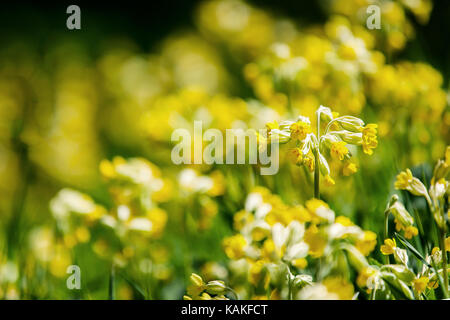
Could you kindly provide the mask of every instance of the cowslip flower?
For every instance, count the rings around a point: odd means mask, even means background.
[[[421,181],[413,176],[411,171],[410,169],[406,169],[406,170],[399,173],[396,178],[396,182],[394,184],[395,188],[399,190],[406,190],[413,194],[414,195],[419,196],[423,196],[427,198],[429,197],[426,188]]]
[[[351,162],[347,162],[344,166],[342,170],[343,175],[345,176],[349,176],[357,172],[357,167],[355,163]]]
[[[349,160],[352,156],[348,147],[351,145],[362,146],[364,152],[369,155],[373,153],[373,149],[377,146],[377,124],[366,124],[361,119],[351,116],[338,116],[338,114],[332,112],[330,108],[320,106],[316,112],[318,129],[316,134],[311,131],[311,121],[306,117],[300,115],[296,121],[282,121],[279,125],[276,121],[265,124],[268,131],[269,140],[275,139],[281,143],[293,142],[297,145],[289,150],[290,159],[294,163],[299,166],[303,165],[311,171],[319,170],[324,179],[325,185],[330,186],[335,184],[328,162],[327,157],[335,161]],[[343,174],[349,176],[357,171],[356,165],[348,161],[344,165]],[[325,129],[322,135],[320,129],[323,125]]]
[[[410,239],[414,236],[418,235],[418,229],[413,226],[414,223],[414,219],[409,213],[404,206],[399,200],[397,195],[393,195],[390,200],[387,208],[385,213],[391,213],[394,217],[395,227],[397,231],[403,230],[406,238]]]
[[[245,238],[240,234],[238,234],[224,239],[223,241],[223,245],[226,255],[231,259],[235,260],[243,257],[244,255],[244,250],[247,244],[247,242]]]
[[[306,138],[307,134],[311,133],[311,125],[309,119],[305,117],[299,117],[299,120],[291,125],[290,128],[291,135],[291,139],[296,140],[303,140]]]
[[[384,243],[381,247],[380,250],[383,255],[390,255],[394,253],[396,246],[396,244],[395,239],[386,239],[385,238]]]
[[[362,131],[363,134],[362,137],[363,142],[362,143],[363,150],[365,153],[370,155],[374,153],[372,149],[376,148],[378,143],[377,140],[377,125],[375,124],[369,124],[363,128]]]
[[[427,287],[428,281],[429,283],[429,278],[427,277],[423,277],[423,276],[421,277],[413,280],[413,286],[416,291],[420,294],[420,293],[424,292]]]
[[[345,156],[349,153],[349,151],[346,146],[347,144],[346,142],[342,141],[336,141],[338,142],[333,142],[330,149],[330,153],[332,157],[338,160],[343,160]]]

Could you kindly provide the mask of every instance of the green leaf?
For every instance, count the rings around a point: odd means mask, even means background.
[[[407,284],[402,281],[394,274],[390,272],[384,271],[385,272],[381,272],[382,276],[386,283],[388,283],[393,292],[396,297],[409,300],[414,300],[414,295],[410,289]]]
[[[432,267],[425,259],[420,253],[417,249],[416,249],[401,235],[396,232],[395,231],[395,235],[398,240],[417,258],[430,268],[432,268]]]

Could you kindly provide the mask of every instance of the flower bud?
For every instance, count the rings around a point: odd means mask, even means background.
[[[352,132],[345,130],[341,130],[339,131],[335,131],[329,132],[329,134],[337,136],[343,141],[349,144],[357,145],[361,145],[363,143],[362,134],[361,132]]]
[[[343,116],[335,119],[336,122],[340,124],[343,129],[346,130],[353,132],[361,132],[364,126],[364,122],[360,119],[352,116]]]
[[[330,174],[330,169],[327,161],[319,151],[319,165],[320,171],[322,175],[326,176]]]
[[[322,105],[320,105],[319,109],[315,112],[318,114],[320,114],[320,119],[326,123],[330,122],[333,118],[333,115],[331,109]]]
[[[412,226],[414,222],[413,218],[409,213],[401,202],[396,200],[399,196],[395,197],[393,196],[391,199],[389,208],[388,210],[392,213],[396,220],[400,223],[405,227]]]
[[[397,263],[400,263],[406,266],[407,266],[408,260],[408,256],[406,251],[407,250],[396,247],[394,249],[394,258]]]
[[[446,161],[439,159],[434,169],[433,178],[433,180],[439,180],[446,177],[450,171],[450,166]]]
[[[190,277],[190,280],[193,285],[200,287],[204,285],[204,283],[202,279],[198,274],[192,273]]]
[[[450,184],[449,183],[448,181],[443,178],[440,179],[431,185],[429,192],[431,197],[434,199],[442,199],[449,189]]]
[[[404,171],[399,173],[396,178],[397,178],[395,183],[394,185],[396,189],[401,190],[406,190],[413,194],[414,195],[419,196],[423,196],[428,199],[428,193],[426,188],[421,181],[413,176],[409,168]]]
[[[224,282],[219,280],[212,280],[214,281],[209,281],[206,285],[206,291],[210,294],[216,294],[214,295],[224,294],[227,290],[227,288]]]

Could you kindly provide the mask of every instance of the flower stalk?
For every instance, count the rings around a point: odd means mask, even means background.
[[[320,185],[319,187],[320,179],[320,173],[319,168],[320,170],[319,155],[319,145],[317,145],[315,149],[315,155],[314,153],[315,160],[314,181],[314,196],[316,199],[320,199]],[[317,113],[317,140],[320,141],[320,110],[318,110]]]
[[[448,282],[447,257],[445,242],[445,230],[439,228],[439,243],[440,249],[442,253],[443,273],[443,292],[446,299],[449,298]]]

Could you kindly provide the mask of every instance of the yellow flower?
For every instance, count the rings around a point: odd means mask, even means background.
[[[269,284],[270,278],[264,267],[265,267],[265,261],[261,260],[259,260],[250,265],[248,278],[249,282],[256,286],[257,285],[259,284],[262,279],[265,287]]]
[[[445,240],[445,247],[446,251],[449,251],[450,253],[450,237],[447,237]]]
[[[198,274],[192,273],[189,279],[190,280],[190,284],[187,288],[187,295],[192,299],[190,300],[194,299],[200,295],[201,293],[205,288],[205,284],[203,280]]]
[[[338,223],[342,225],[347,227],[349,226],[353,226],[353,224],[351,220],[347,217],[343,216],[339,216],[335,219],[335,223]]]
[[[430,280],[426,277],[421,277],[417,279],[414,279],[413,282],[413,286],[414,288],[419,294],[423,292],[426,288],[429,281]]]
[[[421,181],[413,176],[411,171],[408,169],[404,170],[406,171],[401,172],[397,175],[395,184],[394,185],[396,189],[401,190],[406,190],[413,194],[414,195],[419,196],[423,196],[427,198],[429,197],[428,193],[426,188]]]
[[[270,233],[270,229],[268,229],[260,227],[256,226],[258,227],[254,227],[251,232],[252,239],[255,241],[260,241],[267,237]]]
[[[89,241],[90,237],[90,233],[88,229],[85,227],[78,227],[75,231],[75,235],[78,241],[82,243]]]
[[[261,251],[261,255],[262,259],[268,260],[272,260],[273,255],[276,253],[276,248],[274,243],[272,239],[268,239],[264,241]]]
[[[305,202],[305,204],[307,209],[313,214],[315,214],[316,210],[317,210],[323,207],[328,209],[329,208],[328,204],[321,200],[319,199],[313,198]]]
[[[315,160],[313,155],[311,154],[307,154],[309,155],[305,156],[303,162],[306,167],[312,172],[314,171],[315,167]]]
[[[406,190],[413,178],[412,171],[411,173],[410,169],[406,169],[405,171],[401,172],[397,175],[395,184],[394,185],[397,190]]]
[[[358,276],[356,280],[357,285],[362,288],[366,287],[368,279],[375,274],[376,274],[377,270],[372,267],[366,267],[362,269]]]
[[[212,171],[209,175],[213,182],[213,184],[212,188],[208,190],[207,194],[214,197],[218,196],[223,195],[225,191],[225,187],[226,183],[225,178],[222,173],[218,170]]]
[[[168,219],[167,214],[163,209],[157,208],[153,208],[147,212],[147,216],[151,222],[152,223],[152,227],[151,231],[153,236],[157,237],[161,236],[163,232]]]
[[[327,277],[323,282],[328,291],[334,293],[338,295],[339,299],[344,300],[351,300],[353,296],[354,292],[354,288],[352,284],[350,283],[345,279],[341,277]]]
[[[343,175],[345,176],[349,176],[357,172],[357,168],[355,164],[351,162],[348,162],[344,165],[343,170]]]
[[[299,164],[303,162],[303,156],[302,152],[300,148],[293,148],[289,150],[289,157],[294,164]]]
[[[413,237],[418,235],[418,229],[413,226],[409,226],[404,230],[405,234],[405,238],[410,239]]]
[[[333,186],[335,185],[335,181],[328,175],[326,175],[325,178],[324,183],[325,181],[325,185],[329,186]]]
[[[377,125],[375,124],[367,124],[362,130],[362,145],[364,153],[371,155],[373,153],[372,149],[376,148],[378,143],[377,140]]]
[[[347,143],[343,141],[338,141],[336,142],[332,142],[331,146],[330,153],[333,158],[337,160],[343,160],[345,156],[349,153],[349,151],[346,146]]]
[[[113,164],[109,161],[105,159],[104,159],[100,162],[99,166],[100,174],[101,172],[102,176],[109,179],[114,177],[116,174],[115,168]]]
[[[254,217],[252,214],[244,210],[241,210],[235,214],[233,218],[234,222],[233,225],[235,230],[239,231],[240,230],[247,224],[253,221]]]
[[[272,122],[266,123],[266,127],[268,132],[269,132],[274,129],[280,129],[278,122],[275,120]]]
[[[311,215],[308,210],[306,210],[303,206],[299,205],[298,205],[288,209],[288,213],[291,215],[292,219],[293,220],[297,220],[303,223],[303,222],[307,222],[311,221],[312,218]]]
[[[199,296],[200,301],[201,300],[212,300],[212,298],[208,293],[204,292]]]
[[[238,234],[224,239],[223,242],[224,249],[226,254],[229,258],[234,260],[242,258],[244,255],[244,249],[247,244],[247,243],[246,239],[240,234]]]
[[[380,250],[383,255],[388,255],[393,254],[396,247],[396,244],[395,239],[385,239],[384,241],[384,245],[381,246]]]
[[[301,269],[305,269],[307,267],[308,263],[306,259],[304,258],[300,258],[298,259],[297,259],[293,261],[292,260],[292,265],[293,265],[298,268]]]
[[[357,240],[355,246],[364,256],[368,256],[374,249],[376,245],[377,241],[376,240],[376,235],[374,232],[370,231],[365,231],[362,239]]]
[[[324,251],[327,244],[327,239],[324,238],[324,237],[319,231],[316,225],[312,224],[306,231],[304,237],[305,242],[309,245],[309,253],[312,257],[317,258],[322,256]]]
[[[294,123],[290,126],[291,138],[291,139],[296,140],[303,140],[306,138],[307,134],[311,132],[311,128],[310,124],[303,121],[299,121]]]
[[[348,60],[355,60],[357,57],[356,53],[353,47],[349,45],[343,44],[339,47],[338,52],[339,56],[343,59]]]

